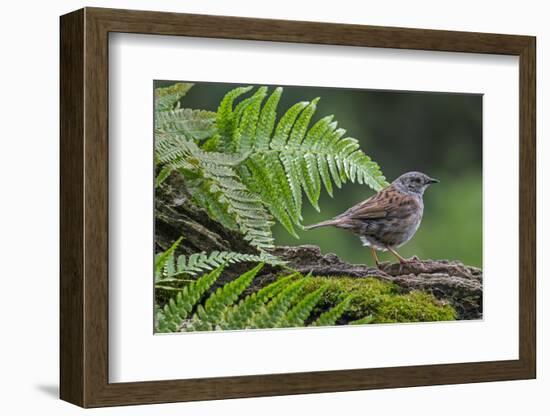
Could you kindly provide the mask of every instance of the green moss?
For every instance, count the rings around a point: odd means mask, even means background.
[[[314,313],[319,313],[333,306],[351,294],[354,296],[342,319],[342,323],[359,320],[370,316],[369,322],[374,323],[415,322],[444,321],[456,319],[456,313],[453,307],[442,303],[429,293],[418,291],[412,291],[408,293],[401,293],[400,288],[396,285],[373,278],[325,277],[310,278],[305,287],[306,291],[312,291],[326,284],[326,289]]]
[[[425,292],[417,291],[413,291],[407,294],[391,297],[378,308],[377,316],[374,322],[384,323],[388,322],[417,322],[444,321],[456,319],[456,311],[449,305],[442,305],[432,295]]]

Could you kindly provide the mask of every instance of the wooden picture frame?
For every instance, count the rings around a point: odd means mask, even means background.
[[[535,267],[536,262],[535,93],[535,37],[522,36],[320,23],[93,8],[84,8],[61,17],[61,96],[61,205],[60,280],[60,395],[62,399],[83,407],[91,407],[344,391],[536,378],[536,314]],[[348,370],[124,383],[109,383],[108,374],[108,111],[108,36],[112,32],[287,42],[511,55],[519,56],[520,84],[520,182],[519,359],[515,360]]]

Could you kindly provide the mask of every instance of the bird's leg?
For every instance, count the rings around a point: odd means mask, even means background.
[[[371,249],[372,255],[375,261],[377,268],[380,269],[380,264],[376,251],[372,246]]]
[[[405,264],[411,261],[404,258],[400,255],[393,249],[391,247],[387,246],[386,248],[395,256],[396,256],[401,264]]]

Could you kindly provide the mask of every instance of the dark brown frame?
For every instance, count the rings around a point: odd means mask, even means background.
[[[85,407],[90,407],[310,393],[536,378],[535,234],[536,230],[535,125],[535,64],[536,42],[534,37],[522,36],[321,23],[91,8],[84,8],[61,17],[61,156],[60,329],[60,395],[63,400]],[[520,143],[520,177],[519,360],[281,374],[109,384],[108,372],[108,34],[117,32],[340,45],[511,55],[520,56]]]

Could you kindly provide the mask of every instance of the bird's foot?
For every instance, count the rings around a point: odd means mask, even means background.
[[[403,264],[415,263],[420,262],[420,260],[415,254],[413,257],[409,258],[404,258],[400,259],[400,263]]]
[[[399,273],[402,273],[403,271],[403,267],[413,263],[418,263],[421,261],[420,260],[416,255],[410,258],[403,258],[399,260],[400,265],[399,266]]]

